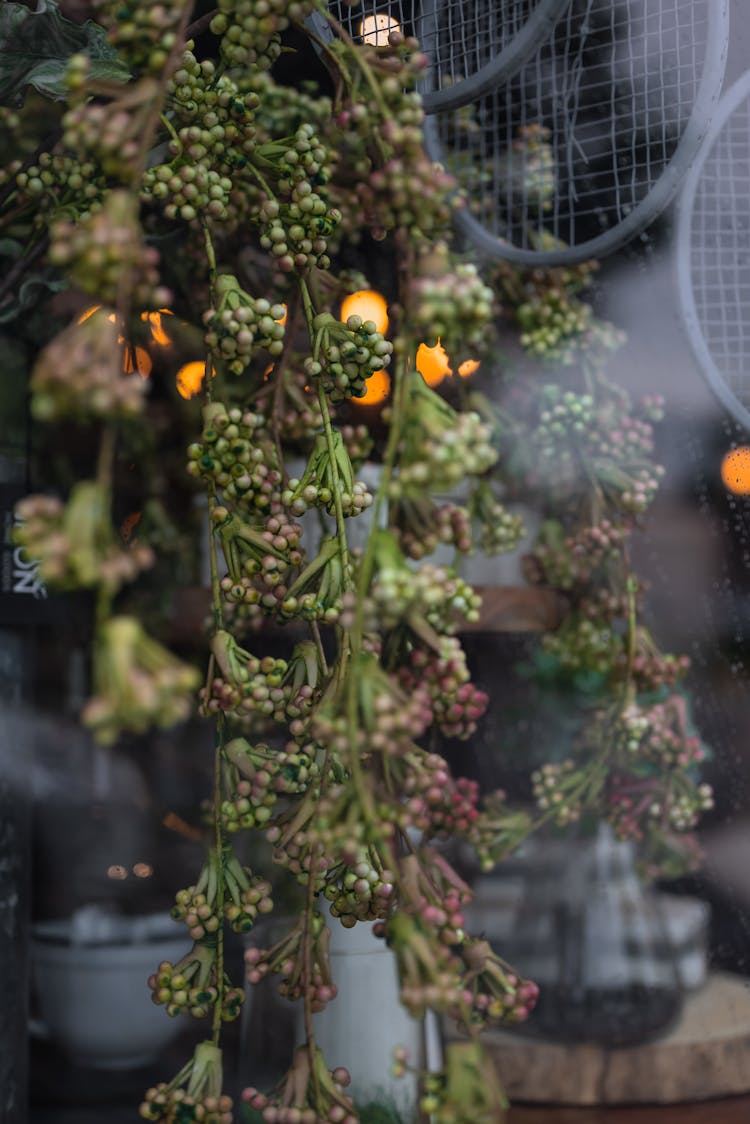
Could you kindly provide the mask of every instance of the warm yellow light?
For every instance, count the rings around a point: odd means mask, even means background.
[[[721,470],[722,481],[727,489],[736,495],[750,495],[750,446],[741,446],[726,453],[722,461]]]
[[[467,359],[460,364],[458,368],[458,373],[460,377],[467,378],[476,372],[480,365],[479,361],[472,359]]]
[[[162,316],[167,315],[172,316],[171,310],[165,308],[153,311],[141,313],[141,319],[148,322],[154,342],[161,346],[170,346],[172,341],[164,329],[162,323]]]
[[[363,321],[371,321],[375,323],[377,331],[384,335],[388,327],[389,319],[387,311],[387,303],[383,295],[374,290],[360,290],[346,297],[342,303],[341,310],[341,321],[346,321],[350,315],[359,315]]]
[[[397,20],[389,14],[383,13],[363,17],[360,27],[360,36],[363,42],[376,46],[387,46],[390,33],[400,33],[401,27]]]
[[[128,871],[123,865],[111,865],[107,871],[107,877],[116,880],[125,880],[128,876]]]
[[[374,372],[367,380],[366,385],[366,392],[364,396],[360,398],[351,400],[356,404],[361,404],[367,406],[379,405],[386,399],[390,391],[391,384],[389,375],[383,370]]]
[[[123,360],[122,369],[125,374],[130,374],[137,371],[144,379],[150,375],[152,368],[152,361],[148,353],[143,347],[125,347],[123,355]]]
[[[281,326],[285,326],[287,321],[288,315],[288,310],[286,304],[282,304],[284,311],[283,316],[275,322],[280,324]]]
[[[147,878],[152,876],[153,872],[153,868],[150,864],[143,862],[139,862],[134,865],[132,869],[135,876],[139,878]]]
[[[436,386],[443,381],[445,377],[452,374],[448,355],[438,339],[438,343],[432,348],[423,343],[419,346],[416,357],[416,367],[430,387]]]
[[[191,361],[180,368],[176,375],[176,387],[180,395],[186,399],[190,399],[200,391],[205,375],[205,363],[201,361]]]

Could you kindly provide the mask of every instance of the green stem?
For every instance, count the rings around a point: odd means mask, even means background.
[[[169,133],[172,139],[179,147],[179,152],[175,155],[181,155],[183,147],[178,135],[174,127],[168,117],[163,112],[160,116],[160,120]]]
[[[344,515],[340,490],[338,486],[339,480],[332,424],[328,402],[322,382],[317,382],[317,395],[322,417],[329,460],[334,481],[334,503],[337,534],[345,589],[350,587],[349,569],[348,562],[349,556]],[[315,342],[316,332],[314,325],[315,313],[308,287],[304,279],[300,277],[299,282],[305,316],[311,343]]]
[[[223,720],[220,715],[217,721],[214,760],[213,795],[214,825],[216,860],[218,867],[218,881],[216,899],[216,913],[222,921],[216,934],[216,958],[217,996],[213,1011],[212,1038],[214,1045],[218,1046],[221,1032],[224,991],[224,930],[223,919],[225,891],[223,844],[223,832],[220,812],[222,797]]]

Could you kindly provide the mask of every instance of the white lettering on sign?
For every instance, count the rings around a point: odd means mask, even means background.
[[[25,555],[22,547],[17,547],[13,550],[12,559],[12,593],[17,594],[30,594],[38,599],[47,597],[47,589],[38,572],[40,563],[39,559],[29,560]],[[20,526],[21,520],[16,517],[15,524]]]

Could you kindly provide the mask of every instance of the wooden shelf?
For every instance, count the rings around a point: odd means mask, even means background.
[[[559,597],[551,591],[534,587],[519,587],[477,586],[476,591],[483,597],[479,621],[462,626],[460,632],[473,634],[536,633],[555,629],[559,624],[562,616],[562,605]],[[191,645],[202,635],[205,621],[210,617],[211,591],[202,587],[191,587],[179,591],[175,596],[175,606],[170,633],[170,640],[177,645]],[[265,631],[267,635],[285,636],[297,639],[296,632],[305,631],[303,626],[292,623],[277,627],[271,624]]]

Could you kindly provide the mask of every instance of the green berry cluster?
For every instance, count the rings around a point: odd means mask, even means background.
[[[340,401],[347,397],[363,397],[366,392],[366,380],[377,371],[385,369],[391,361],[392,344],[378,331],[374,322],[369,320],[365,321],[358,315],[349,316],[345,323],[339,322],[329,313],[321,313],[314,317],[312,324],[318,343],[316,349],[321,355],[324,363],[310,356],[305,362],[305,373],[312,379],[321,379],[324,388],[333,402]]]
[[[142,308],[159,308],[171,302],[172,294],[159,284],[159,255],[156,248],[145,243],[138,217],[138,201],[132,194],[122,188],[108,192],[100,207],[78,222],[59,219],[50,228],[51,241],[49,257],[54,264],[65,268],[76,285],[102,303],[117,305],[120,292],[129,291],[134,304]]]
[[[449,271],[436,275],[419,276],[414,282],[412,292],[414,300],[413,311],[415,324],[430,347],[440,339],[448,352],[455,356],[459,348],[475,348],[481,346],[486,338],[488,326],[493,316],[494,294],[482,279],[474,263],[459,262]]]
[[[330,204],[323,190],[330,177],[331,156],[310,122],[299,125],[291,138],[267,142],[256,149],[254,160],[255,173],[262,190],[262,197],[257,216],[260,232],[260,245],[273,256],[280,270],[306,272],[313,265],[326,269],[330,265],[327,238],[333,234],[341,219],[341,212]],[[267,170],[272,172],[270,185],[266,178]]]
[[[203,317],[206,328],[205,342],[218,362],[223,362],[232,373],[239,375],[243,373],[259,349],[265,349],[271,356],[278,356],[283,349],[285,308],[283,304],[273,304],[264,298],[254,298],[243,290],[235,276],[223,273],[216,281],[217,307],[208,309]]]
[[[345,517],[358,515],[372,504],[373,498],[365,483],[354,480],[352,465],[340,431],[334,431],[332,456],[326,435],[318,435],[301,478],[290,478],[287,489],[282,493],[282,503],[296,516],[301,516],[312,507],[321,507],[333,516],[337,509],[337,497]]]
[[[108,28],[108,37],[130,68],[142,74],[159,77],[163,72],[171,51],[174,46],[184,7],[180,0],[160,0],[156,3],[143,4],[137,0],[95,0],[95,9],[102,24]]]
[[[315,6],[312,1],[288,0],[219,0],[217,14],[212,21],[209,29],[221,38],[220,50],[223,61],[229,67],[264,71],[270,68],[281,52],[280,34],[288,27],[290,22],[302,23]]]
[[[35,163],[16,173],[15,180],[20,199],[33,205],[35,209],[35,223],[46,227],[51,216],[63,217],[69,216],[83,222],[99,205],[106,189],[105,181],[100,169],[94,162],[70,154],[42,152]]]

